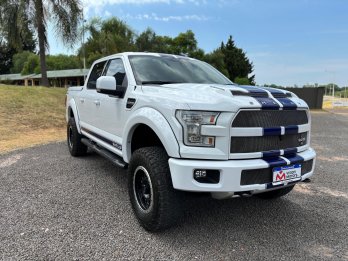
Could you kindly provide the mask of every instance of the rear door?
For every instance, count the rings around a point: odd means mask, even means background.
[[[95,112],[97,100],[96,83],[97,79],[101,76],[104,70],[107,61],[101,61],[103,62],[96,63],[93,67],[87,81],[86,86],[81,97],[77,101],[79,110],[81,126],[83,126],[88,129],[96,129],[92,127],[96,125],[96,110]]]

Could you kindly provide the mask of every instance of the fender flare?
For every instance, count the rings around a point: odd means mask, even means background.
[[[178,142],[170,125],[164,116],[158,111],[152,108],[147,107],[143,107],[135,111],[127,121],[123,133],[123,140],[122,144],[123,152],[123,157],[124,161],[128,163],[131,157],[131,141],[135,130],[138,125],[142,124],[146,125],[153,130],[163,145],[169,157],[180,158],[179,150],[179,146]]]
[[[74,115],[75,120],[77,129],[80,134],[81,132],[81,130],[79,122],[80,122],[79,117],[79,116],[76,104],[74,99],[71,98],[68,103],[67,109],[66,112],[66,117],[67,123],[69,120],[69,109],[71,109]]]

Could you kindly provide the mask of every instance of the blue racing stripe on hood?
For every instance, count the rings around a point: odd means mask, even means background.
[[[254,97],[252,98],[256,99],[261,106],[262,109],[278,110],[280,107],[278,103],[272,98],[268,97]],[[237,86],[253,94],[264,94],[268,96],[268,92],[262,88],[253,86],[248,86],[245,85],[241,86]]]
[[[267,87],[262,87],[264,90],[269,91],[272,95],[274,93],[281,94],[285,94],[285,92],[281,90]]]
[[[278,110],[280,107],[278,103],[276,102],[271,98],[254,97],[254,99],[256,99],[260,104],[262,108],[263,109]]]
[[[282,104],[284,109],[295,109],[293,110],[297,109],[297,105],[294,102],[287,98],[277,98],[278,101]]]
[[[258,87],[245,85],[238,85],[238,87],[239,87],[246,90],[250,93],[264,93],[268,94],[266,93],[268,92],[263,89]]]

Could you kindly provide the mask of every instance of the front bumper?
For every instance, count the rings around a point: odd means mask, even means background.
[[[245,185],[241,185],[241,174],[243,170],[254,169],[262,169],[271,167],[264,159],[236,160],[219,161],[215,160],[190,160],[169,158],[169,164],[173,185],[174,188],[179,190],[197,192],[226,192],[230,193],[241,192],[247,192],[251,194],[259,193],[275,188],[272,183]],[[220,181],[216,184],[210,184],[197,182],[193,176],[194,169],[212,169],[220,171]],[[313,160],[313,164],[311,169],[309,172],[302,174],[300,182],[312,176],[314,170],[316,153],[311,147],[303,152],[297,153],[297,156],[302,157],[304,162],[311,160]],[[289,161],[287,165],[292,165]]]

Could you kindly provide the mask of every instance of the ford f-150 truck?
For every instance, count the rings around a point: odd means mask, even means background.
[[[220,199],[238,196],[249,196],[254,195],[266,199],[277,198],[290,192],[296,183],[309,180],[313,173],[316,153],[310,146],[310,115],[307,104],[294,94],[286,90],[261,87],[236,85],[210,65],[204,62],[184,56],[153,53],[120,53],[94,61],[83,87],[72,87],[68,89],[66,107],[67,133],[68,147],[72,156],[81,156],[86,154],[88,148],[102,155],[118,166],[128,169],[128,188],[131,205],[140,224],[149,231],[156,231],[169,227],[178,221],[184,205],[184,196],[191,192],[208,192],[215,198]]]

